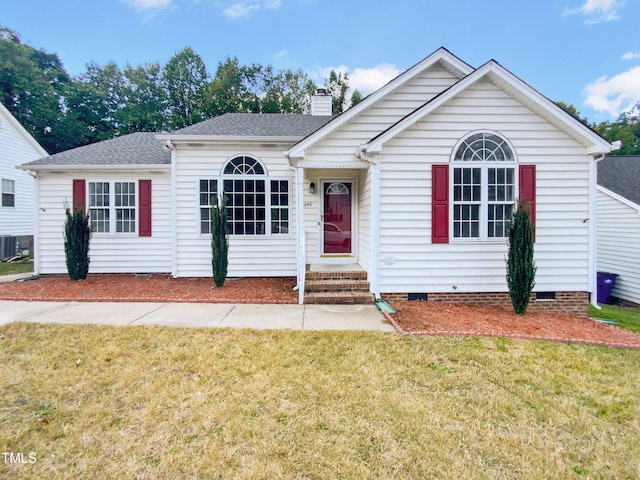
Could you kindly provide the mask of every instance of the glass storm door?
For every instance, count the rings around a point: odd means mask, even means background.
[[[323,254],[332,254],[349,255],[353,253],[352,248],[352,205],[353,183],[348,181],[326,181],[322,183],[324,203],[322,220],[323,226]]]

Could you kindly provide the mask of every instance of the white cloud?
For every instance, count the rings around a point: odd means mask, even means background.
[[[371,68],[356,68],[353,72],[349,74],[349,83],[352,89],[358,89],[362,94],[367,94],[381,87],[397,76],[401,73],[393,64],[383,63]]]
[[[564,16],[579,14],[586,17],[585,23],[592,24],[614,21],[619,19],[618,11],[623,5],[624,7],[625,0],[586,0],[584,4],[580,7],[574,8],[566,8],[564,12]]]
[[[218,4],[222,9],[223,15],[232,20],[242,18],[246,18],[262,10],[278,10],[282,5],[282,0],[243,0],[245,1],[233,2],[219,2]]]
[[[640,100],[640,66],[636,66],[629,70],[609,78],[605,76],[588,85],[585,89],[587,97],[584,104],[598,111],[606,112],[612,117],[616,117],[621,113],[630,109]]]
[[[640,59],[640,52],[626,52],[628,53],[623,54],[621,58],[624,60],[629,60]]]
[[[314,81],[319,84],[323,83],[329,76],[333,69],[336,73],[349,74],[349,79],[348,81],[351,91],[357,89],[364,95],[371,93],[384,85],[401,73],[393,64],[383,63],[371,68],[356,68],[352,70],[346,65],[322,67],[308,73]]]
[[[125,0],[125,3],[135,8],[143,11],[154,10],[162,10],[170,8],[173,0]]]

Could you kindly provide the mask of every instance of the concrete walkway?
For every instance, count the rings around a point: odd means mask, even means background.
[[[394,328],[386,322],[384,317],[375,305],[294,305],[280,304],[274,305],[236,304],[186,303],[99,302],[45,302],[7,301],[1,300],[0,305],[0,325],[19,321],[24,322],[74,324],[99,324],[125,326],[134,325],[155,325],[189,327],[220,327],[266,329],[329,330],[363,330],[389,332],[395,332]]]

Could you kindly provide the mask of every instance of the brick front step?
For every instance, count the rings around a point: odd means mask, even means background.
[[[373,304],[375,299],[373,294],[361,292],[312,292],[308,293],[305,293],[304,302],[306,304]]]
[[[307,271],[305,274],[305,278],[308,280],[367,280],[367,272],[365,271],[319,271]]]
[[[305,292],[311,293],[314,292],[356,292],[369,293],[370,285],[368,281],[362,280],[341,279],[339,280],[307,280],[305,284]]]

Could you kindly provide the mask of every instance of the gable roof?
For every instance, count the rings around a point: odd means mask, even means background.
[[[588,154],[597,154],[608,153],[613,149],[613,145],[593,130],[580,122],[559,107],[554,103],[507,70],[495,61],[491,60],[456,83],[387,129],[359,148],[357,152],[380,152],[384,144],[399,134],[472,85],[485,78],[489,80],[504,91],[580,143],[586,148]]]
[[[48,155],[48,153],[23,126],[11,113],[0,101],[0,116],[17,130],[18,132],[33,149],[39,154],[43,156]]]
[[[597,181],[598,185],[640,206],[640,156],[624,155],[608,156],[597,164]]]
[[[248,137],[295,137],[299,138],[307,136],[323,126],[331,120],[333,116],[316,116],[304,114],[283,114],[271,113],[267,114],[247,113],[227,113],[169,133],[158,135],[159,139],[174,139],[194,136],[203,137],[235,136]]]
[[[164,149],[161,143],[156,140],[154,133],[146,132],[138,132],[84,146],[79,147],[26,163],[19,168],[32,170],[43,168],[66,168],[116,166],[121,168],[127,166],[153,166],[171,165],[171,153]]]
[[[300,141],[284,154],[292,159],[304,156],[305,150],[335,130],[376,103],[381,99],[392,93],[413,79],[421,73],[436,64],[440,65],[456,77],[461,78],[472,72],[473,68],[446,49],[442,47],[398,76],[379,89],[364,98],[361,102],[345,111],[323,127],[319,129]]]

